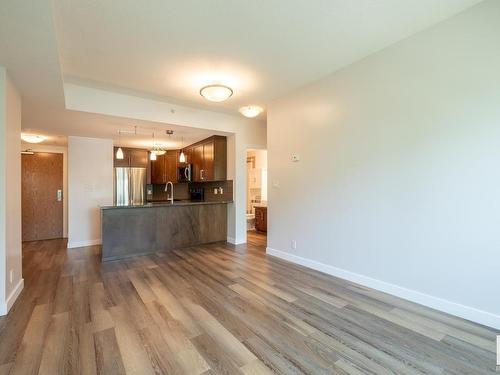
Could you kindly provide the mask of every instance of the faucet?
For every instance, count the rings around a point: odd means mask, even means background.
[[[165,188],[165,192],[167,192],[167,201],[169,200],[173,205],[174,201],[174,187],[172,182],[170,181],[169,180],[166,184]],[[171,194],[169,199],[168,195],[168,188],[169,184],[171,187]]]

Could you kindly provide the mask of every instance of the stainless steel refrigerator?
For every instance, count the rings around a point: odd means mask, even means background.
[[[146,168],[115,167],[114,170],[114,205],[137,205],[145,203],[146,185]]]

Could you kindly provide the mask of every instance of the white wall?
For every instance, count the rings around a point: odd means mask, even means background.
[[[21,231],[21,161],[20,156],[21,108],[21,98],[15,87],[9,78],[6,69],[0,66],[0,315],[4,315],[8,312],[23,288],[22,266]]]
[[[228,241],[235,243],[246,243],[246,150],[250,148],[266,149],[266,124],[262,121],[247,119],[239,115],[232,115],[176,105],[157,100],[128,95],[69,83],[65,83],[64,87],[66,107],[69,109],[134,119],[206,129],[230,133],[228,139],[228,176],[234,180],[234,203],[228,206]]]
[[[500,303],[498,297],[500,254],[500,1],[487,1],[464,13],[273,102],[268,112],[269,213],[268,252],[348,279],[488,325],[500,328]],[[302,160],[296,164],[290,161],[291,153],[298,153]],[[290,249],[292,239],[297,240],[297,250]]]
[[[263,169],[267,168],[267,150],[248,150],[247,155],[250,156],[254,156],[255,158],[255,168],[258,169]]]
[[[35,152],[39,152],[58,153],[63,154],[63,237],[68,238],[68,196],[67,157],[67,147],[61,146],[57,146],[38,144],[32,144],[24,142],[21,142],[21,150],[31,149]]]
[[[101,230],[100,205],[109,205],[113,203],[113,144],[111,139],[100,139],[70,136],[68,140],[68,213],[68,248],[94,245],[101,243]]]

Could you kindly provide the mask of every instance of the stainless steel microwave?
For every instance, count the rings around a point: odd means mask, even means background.
[[[184,166],[178,167],[178,171],[177,175],[178,179],[178,182],[191,182],[192,180],[192,164],[185,164]]]

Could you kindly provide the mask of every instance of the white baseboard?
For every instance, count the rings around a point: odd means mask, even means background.
[[[232,244],[237,245],[246,243],[246,239],[237,239],[228,236],[227,238],[227,242]]]
[[[13,290],[7,298],[5,302],[0,304],[0,316],[7,315],[13,305],[19,296],[24,287],[24,279],[20,279],[19,281]]]
[[[273,256],[337,277],[374,289],[438,310],[455,316],[497,329],[500,329],[500,316],[495,314],[433,296],[376,279],[305,258],[301,257],[282,251],[266,247],[266,253]]]
[[[101,243],[101,239],[94,239],[94,240],[74,241],[68,240],[68,243],[67,248],[76,248],[89,246],[100,245]]]

